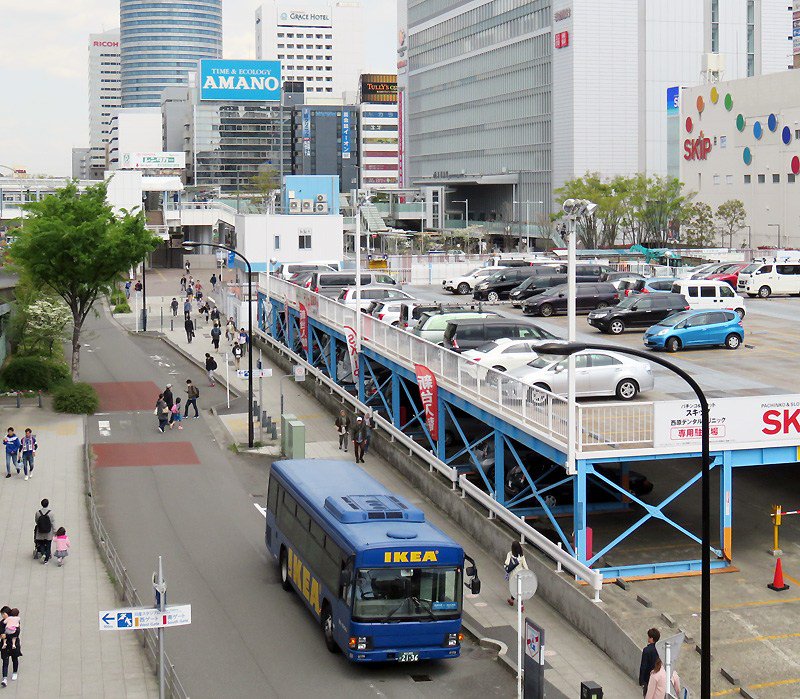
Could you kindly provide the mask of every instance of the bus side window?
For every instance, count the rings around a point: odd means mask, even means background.
[[[353,574],[354,562],[352,556],[345,561],[342,562],[341,583],[340,590],[340,597],[345,603],[349,605],[352,596]]]
[[[278,500],[278,492],[279,488],[277,480],[274,478],[270,478],[267,502],[267,509],[275,514]]]

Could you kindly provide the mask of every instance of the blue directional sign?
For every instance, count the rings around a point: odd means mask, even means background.
[[[233,267],[235,260],[235,254],[233,251],[229,251],[228,254],[227,260],[227,264],[228,268]]]
[[[115,616],[111,613],[106,613],[101,617],[101,621],[106,625],[110,627],[114,621],[115,623]]]
[[[133,614],[129,612],[125,612],[123,613],[117,613],[117,628],[133,628]]]

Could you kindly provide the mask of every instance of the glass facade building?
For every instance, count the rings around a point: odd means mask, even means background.
[[[196,69],[197,61],[204,58],[222,58],[222,0],[120,0],[121,104],[122,108],[139,107],[160,107],[161,91],[168,87],[187,84],[187,73]]]

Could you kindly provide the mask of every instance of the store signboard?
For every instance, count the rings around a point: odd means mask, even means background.
[[[281,62],[276,60],[227,60],[209,59],[200,61],[200,100],[235,101],[252,102],[281,101]]]

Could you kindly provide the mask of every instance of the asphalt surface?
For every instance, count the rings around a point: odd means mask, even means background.
[[[276,565],[266,557],[263,534],[264,520],[253,504],[264,500],[269,463],[266,459],[238,456],[220,446],[215,419],[205,412],[212,404],[224,402],[224,391],[205,387],[204,373],[156,338],[131,337],[104,314],[88,320],[83,337],[82,380],[90,382],[125,382],[152,381],[160,387],[171,381],[178,396],[188,376],[200,386],[202,419],[184,421],[185,430],[159,434],[152,406],[94,416],[89,422],[89,439],[94,443],[131,445],[110,450],[122,454],[163,442],[190,442],[196,457],[177,458],[165,448],[155,450],[157,465],[110,466],[95,468],[95,496],[104,521],[143,600],[151,599],[151,573],[163,555],[169,604],[192,603],[193,625],[167,631],[166,648],[190,696],[341,697],[511,696],[515,681],[490,653],[466,641],[461,660],[408,665],[356,666],[326,651],[320,630],[297,596],[281,590]],[[169,460],[182,460],[193,463],[176,464]],[[102,435],[97,424],[105,422]]]

